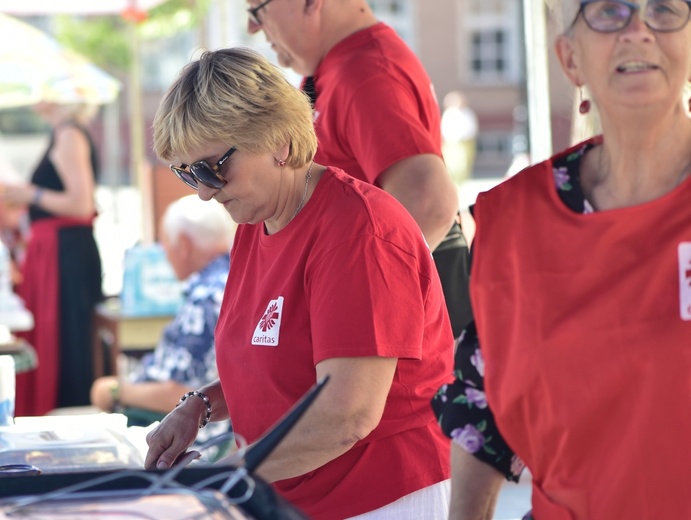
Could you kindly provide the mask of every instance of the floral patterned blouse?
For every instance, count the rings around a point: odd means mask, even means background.
[[[457,340],[454,371],[455,380],[452,384],[444,385],[433,398],[432,405],[442,430],[456,443],[481,460],[497,469],[510,481],[518,482],[525,465],[513,452],[501,437],[487,403],[484,390],[484,363],[474,323],[470,323]],[[585,198],[580,185],[580,165],[583,155],[597,144],[592,142],[583,145],[572,153],[554,162],[553,167],[554,180],[559,196],[566,206],[575,212],[587,214],[595,210]],[[529,513],[524,519],[531,518]]]

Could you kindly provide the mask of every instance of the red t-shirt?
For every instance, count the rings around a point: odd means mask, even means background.
[[[691,426],[691,240],[691,179],[662,198],[633,207],[582,214],[567,209],[556,192],[551,160],[524,171],[477,198],[474,214],[477,222],[471,280],[473,308],[485,365],[485,378],[488,401],[504,438],[529,467],[533,476],[533,512],[536,519],[563,520],[605,520],[629,518],[691,518],[688,478],[691,456],[688,443]],[[582,149],[582,144],[560,155]]]
[[[453,342],[439,279],[430,253],[414,220],[393,197],[334,168],[325,171],[308,203],[290,224],[274,235],[266,235],[263,225],[239,225],[232,251],[232,266],[216,333],[217,357],[220,377],[234,429],[251,443],[268,430],[316,381],[315,363],[334,357],[371,356],[398,357],[399,361],[381,422],[374,431],[345,454],[304,476],[277,482],[275,487],[291,502],[316,519],[341,519],[376,509],[407,494],[449,478],[449,444],[436,423],[429,401],[438,388],[449,380],[452,370]]]
[[[441,133],[440,112],[432,82],[418,59],[401,38],[389,27],[382,22],[347,37],[331,49],[315,71],[314,80],[318,95],[315,107],[315,128],[319,142],[315,161],[320,164],[337,166],[356,178],[375,184],[378,176],[386,169],[401,160],[418,154],[433,154],[441,156]]]

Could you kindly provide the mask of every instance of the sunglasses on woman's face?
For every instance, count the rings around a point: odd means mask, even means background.
[[[220,173],[220,168],[231,155],[236,151],[236,147],[231,147],[219,160],[216,164],[212,166],[206,160],[200,160],[189,165],[181,164],[180,166],[170,165],[170,169],[176,176],[193,189],[198,190],[200,184],[213,189],[219,189],[226,185],[227,181]]]

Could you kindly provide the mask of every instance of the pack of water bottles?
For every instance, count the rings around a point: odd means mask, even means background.
[[[121,313],[125,316],[148,316],[173,315],[177,312],[182,300],[181,296],[182,284],[176,277],[161,245],[157,243],[150,244],[139,244],[130,248],[125,252],[123,282],[121,297]]]

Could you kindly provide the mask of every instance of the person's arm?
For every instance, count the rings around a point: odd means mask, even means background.
[[[68,217],[89,217],[95,212],[94,192],[95,188],[94,177],[90,156],[90,143],[82,131],[72,126],[63,126],[56,129],[54,137],[55,141],[51,153],[50,158],[63,184],[64,190],[60,191],[48,190],[29,183],[22,183],[5,185],[0,191],[0,195],[6,202],[16,205],[27,206],[32,204],[53,214]]]
[[[196,439],[200,426],[203,422],[207,411],[207,406],[202,398],[198,396],[191,396],[175,407],[161,422],[156,428],[147,434],[146,441],[149,447],[145,460],[145,469],[166,469],[172,466],[180,455],[184,454]],[[218,421],[230,418],[219,380],[203,387],[199,391],[209,399],[212,412],[211,421]]]
[[[504,476],[494,468],[478,459],[456,443],[451,442],[451,464],[452,474],[451,499],[449,513],[449,520],[492,520],[498,496],[504,480]]]
[[[64,191],[58,191],[44,190],[38,201],[38,206],[45,210],[58,215],[75,217],[89,217],[95,212],[94,192],[95,188],[94,175],[91,163],[90,144],[83,131],[71,125],[66,125],[55,129],[55,142],[50,157],[64,186]]]
[[[459,338],[455,356],[454,369],[455,381],[439,389],[432,401],[432,407],[444,433],[452,439],[452,471],[450,520],[491,520],[503,479],[517,482],[524,467],[523,463],[513,452],[500,433],[484,392],[484,363],[474,321],[464,331]]]
[[[160,381],[150,381],[133,383],[121,382],[114,376],[104,376],[94,381],[91,390],[91,403],[105,411],[113,410],[116,405],[128,408],[139,408],[164,413],[170,412],[178,403],[180,396],[193,389],[174,380]]]
[[[259,468],[258,475],[270,482],[298,476],[318,468],[346,452],[358,441],[365,437],[378,425],[383,413],[397,363],[397,358],[357,357],[327,359],[317,364],[317,379],[330,374],[330,380],[319,396],[301,419]]]
[[[423,154],[409,157],[394,164],[382,172],[376,181],[380,187],[392,195],[408,210],[420,227],[425,238],[431,250],[435,249],[447,234],[459,210],[457,190],[447,171],[443,160],[438,156],[431,154]]]

